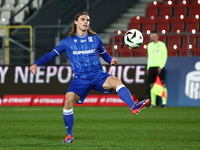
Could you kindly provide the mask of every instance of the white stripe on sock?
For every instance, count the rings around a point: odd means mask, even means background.
[[[123,84],[121,85],[116,88],[116,92],[117,92],[123,87],[125,87]]]
[[[67,110],[63,108],[63,114],[65,115],[69,115],[73,114],[73,108],[69,110]]]
[[[73,112],[67,113],[65,113],[63,112],[64,115],[69,115],[73,114]]]

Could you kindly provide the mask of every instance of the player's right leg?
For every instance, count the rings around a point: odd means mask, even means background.
[[[72,143],[74,142],[73,133],[72,135],[72,130],[74,122],[74,118],[73,109],[74,104],[80,100],[80,96],[77,94],[73,92],[67,92],[66,94],[64,107],[63,110],[63,117],[66,128],[68,134],[64,141],[62,142],[65,143]]]
[[[113,76],[108,76],[106,80],[103,85],[102,84],[103,89],[107,90],[110,89],[115,89],[121,99],[130,107],[131,111],[133,114],[137,114],[142,109],[148,105],[150,101],[149,99],[145,99],[145,100],[139,102],[137,101],[134,102],[131,95],[130,91],[125,87],[119,79]]]

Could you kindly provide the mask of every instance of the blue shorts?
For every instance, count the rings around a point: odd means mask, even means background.
[[[106,93],[110,93],[112,90],[113,89],[109,90],[104,90],[103,87],[102,87],[104,83],[107,78],[107,77],[112,76],[106,72],[102,71],[103,72],[98,73],[90,78],[91,79],[82,79],[76,76],[71,82],[67,92],[73,92],[79,95],[82,98],[77,102],[80,104],[82,104],[86,97],[90,91],[92,89],[102,92]]]

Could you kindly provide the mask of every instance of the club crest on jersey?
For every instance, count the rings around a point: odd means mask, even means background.
[[[75,38],[74,42],[76,43],[77,41]]]
[[[88,37],[89,42],[93,42],[93,41],[92,37]]]

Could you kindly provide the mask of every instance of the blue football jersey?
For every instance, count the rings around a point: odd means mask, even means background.
[[[75,34],[75,37],[68,36],[59,43],[57,47],[54,48],[54,51],[59,55],[63,52],[65,51],[70,62],[71,67],[75,74],[75,76],[77,76],[84,79],[87,79],[94,75],[98,72],[102,72],[103,70],[99,57],[99,53],[102,54],[106,52],[106,51],[103,45],[101,38],[96,34],[92,36],[91,36],[87,33],[86,35],[82,36]]]

